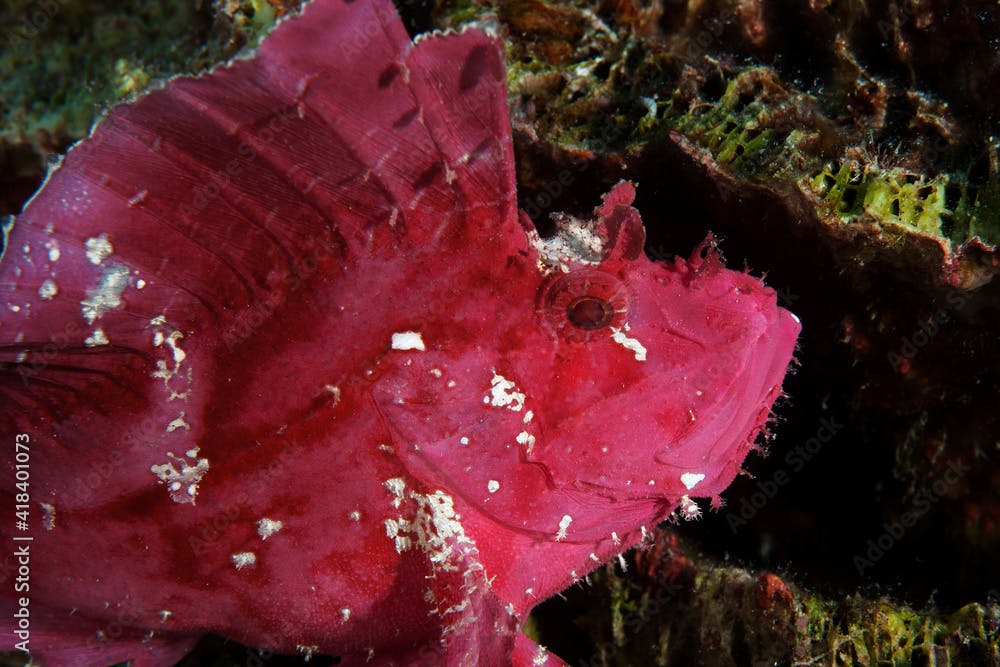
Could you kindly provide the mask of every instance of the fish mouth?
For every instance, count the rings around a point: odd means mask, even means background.
[[[758,337],[742,371],[733,381],[725,400],[715,405],[711,414],[704,417],[687,433],[682,447],[666,446],[659,449],[654,456],[655,462],[664,468],[658,471],[664,479],[662,488],[675,490],[675,499],[683,495],[716,498],[726,489],[742,468],[741,464],[772,415],[773,404],[781,394],[782,383],[793,357],[801,323],[794,314],[776,307],[773,319]]]

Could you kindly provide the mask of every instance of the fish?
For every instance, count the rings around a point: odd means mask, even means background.
[[[340,656],[346,665],[558,665],[562,661],[520,632],[531,608],[641,542],[658,521],[699,516],[703,498],[716,507],[767,423],[793,356],[800,324],[758,277],[726,268],[711,237],[687,258],[653,262],[644,252],[645,233],[631,181],[616,183],[587,219],[561,214],[554,233],[543,237],[519,209],[501,38],[479,27],[409,38],[390,0],[314,0],[279,24],[252,54],[198,76],[180,77],[111,110],[62,159],[18,216],[6,224],[0,274],[0,394],[2,398],[3,506],[17,511],[0,528],[10,552],[3,573],[4,634],[41,665],[172,665],[208,632],[274,652]]]

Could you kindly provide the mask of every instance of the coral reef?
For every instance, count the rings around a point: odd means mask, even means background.
[[[287,9],[298,6],[299,1],[219,0],[210,3],[178,2],[50,0],[13,0],[0,6],[0,154],[0,214],[15,213],[41,180],[47,159],[86,134],[100,110],[144,89],[148,84],[175,74],[196,72],[238,52],[243,46],[252,46]]]
[[[590,667],[615,667],[638,664],[665,667],[697,664],[706,667],[749,665],[991,665],[1000,660],[1000,605],[995,600],[985,604],[969,603],[947,614],[930,607],[920,611],[881,595],[850,595],[833,602],[791,584],[788,578],[769,571],[753,571],[694,555],[698,551],[670,529],[656,532],[652,546],[628,559],[628,572],[610,564],[593,575],[589,584],[567,591],[565,600],[553,600],[538,614],[561,629],[563,634],[549,633],[550,648],[573,656],[572,664]]]

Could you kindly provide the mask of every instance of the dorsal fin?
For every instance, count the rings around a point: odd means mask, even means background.
[[[137,405],[145,401],[156,361],[160,359],[174,330],[190,354],[194,330],[205,346],[212,340],[230,341],[246,315],[270,317],[274,309],[259,306],[282,302],[306,280],[340,280],[356,258],[374,255],[388,259],[437,250],[440,245],[496,247],[497,235],[524,236],[516,221],[516,199],[502,57],[496,40],[477,30],[433,35],[413,45],[389,0],[338,1],[307,4],[302,15],[281,23],[250,60],[238,60],[201,77],[177,78],[132,103],[114,108],[86,140],[72,149],[15,223],[0,274],[0,299],[5,309],[0,345],[0,389],[24,414],[39,399],[72,411],[64,396],[48,401],[45,396],[69,388],[97,408],[131,394]],[[150,345],[159,330],[160,345]]]

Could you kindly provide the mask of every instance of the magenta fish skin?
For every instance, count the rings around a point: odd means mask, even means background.
[[[563,216],[556,237],[542,239],[518,206],[500,40],[478,29],[409,39],[389,0],[315,0],[275,29],[253,56],[196,78],[180,78],[108,113],[89,138],[74,146],[13,224],[0,268],[0,381],[4,507],[24,506],[24,526],[4,520],[0,534],[30,561],[30,588],[17,589],[18,567],[8,568],[2,596],[4,636],[17,637],[19,609],[30,608],[30,634],[20,639],[42,665],[171,665],[209,631],[276,652],[342,655],[345,664],[413,665],[562,664],[518,632],[531,608],[634,545],[657,523],[673,515],[694,519],[704,498],[717,505],[767,421],[793,354],[800,325],[758,277],[725,268],[710,241],[673,263],[651,261],[642,251],[645,234],[629,181],[614,186],[587,221]]]

